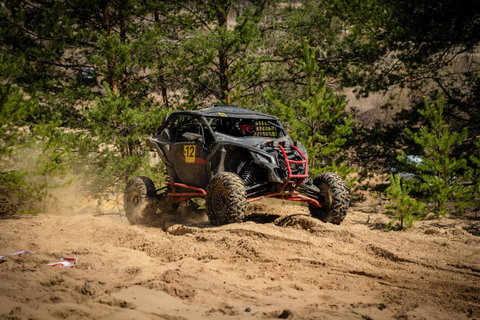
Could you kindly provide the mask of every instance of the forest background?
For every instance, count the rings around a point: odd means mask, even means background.
[[[462,214],[478,209],[480,180],[480,82],[479,73],[480,5],[477,0],[456,1],[408,0],[326,0],[322,1],[230,0],[161,1],[147,0],[10,0],[0,3],[0,214],[3,218],[20,212],[39,212],[52,187],[71,182],[71,171],[97,195],[121,191],[129,177],[146,174],[158,184],[164,183],[162,163],[153,163],[144,142],[146,137],[155,133],[165,115],[175,110],[207,108],[217,104],[229,104],[279,116],[294,140],[300,140],[307,148],[313,172],[336,171],[346,178],[353,193],[371,173],[407,172],[411,179],[400,179],[400,175],[390,175],[390,184],[376,187],[391,198],[389,210],[393,220],[389,228],[404,229],[429,212],[439,215],[447,213]]]

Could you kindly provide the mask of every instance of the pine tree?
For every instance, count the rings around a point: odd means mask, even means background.
[[[316,51],[309,46],[307,41],[304,42],[303,56],[299,63],[307,75],[306,84],[298,98],[280,97],[278,92],[266,90],[266,98],[273,104],[267,111],[280,117],[280,119],[288,124],[287,129],[294,140],[299,140],[306,147],[310,161],[310,170],[313,175],[327,171],[336,171],[344,177],[355,170],[343,162],[339,167],[336,162],[343,160],[340,151],[345,144],[347,138],[351,133],[354,122],[351,117],[345,114],[346,103],[343,96],[337,96],[333,91],[328,89],[322,72],[317,79]]]
[[[261,62],[264,58],[261,51],[264,40],[260,27],[261,20],[267,7],[272,0],[248,1],[240,2],[229,0],[217,0],[211,1],[193,0],[179,3],[184,14],[178,16],[189,29],[185,30],[186,36],[178,39],[177,51],[173,53],[178,56],[175,66],[183,78],[184,98],[187,102],[187,107],[194,107],[204,102],[210,103],[218,101],[227,104],[235,104],[239,106],[249,106],[248,102],[249,98],[259,86],[260,77],[262,73]]]
[[[85,112],[88,123],[89,133],[79,137],[77,149],[82,153],[86,165],[84,169],[89,173],[89,181],[96,191],[103,191],[108,188],[118,190],[123,189],[124,184],[132,175],[148,175],[157,182],[161,182],[160,167],[150,166],[149,160],[150,156],[145,145],[144,139],[155,132],[167,112],[160,107],[151,107],[145,104],[139,105],[134,104],[129,98],[121,95],[119,91],[110,90],[109,85],[105,84],[106,97],[97,99],[94,106]]]
[[[20,59],[9,59],[2,52],[0,55],[0,217],[13,214],[19,211],[35,197],[28,191],[28,185],[26,181],[27,175],[27,171],[15,167],[15,148],[25,144],[28,142],[26,133],[22,128],[26,116],[36,104],[36,99],[26,100],[21,92],[16,87],[11,84],[11,80],[21,72],[23,61]]]
[[[409,0],[368,0],[360,1],[340,0],[327,0],[322,2],[329,13],[343,24],[346,31],[337,52],[339,60],[351,62],[345,70],[345,79],[349,86],[354,86],[359,94],[366,96],[374,92],[381,92],[389,96],[400,89],[407,94],[410,101],[408,108],[399,113],[393,123],[402,131],[403,124],[418,117],[417,110],[424,108],[423,96],[429,96],[433,101],[439,89],[445,98],[443,118],[453,132],[467,128],[469,136],[463,146],[464,151],[471,153],[475,151],[474,138],[480,134],[480,79],[478,75],[478,67],[475,63],[480,39],[480,7],[477,0],[453,1]],[[371,149],[380,149],[382,145],[378,146],[374,144]],[[397,107],[403,107],[401,102]]]
[[[26,98],[19,89],[10,82],[21,74],[25,62],[22,58],[11,59],[0,53],[0,197],[0,216],[10,215],[25,212],[34,213],[39,209],[38,202],[45,197],[50,185],[46,178],[57,172],[65,150],[58,149],[61,144],[58,140],[60,136],[57,131],[60,121],[49,121],[33,126],[27,122],[27,118],[38,106],[38,100],[34,97]],[[36,164],[34,170],[25,165],[31,159]],[[39,141],[42,141],[40,150],[38,149]]]
[[[386,205],[386,213],[394,216],[392,220],[387,224],[385,229],[386,231],[393,230],[402,230],[413,227],[414,220],[418,220],[423,216],[425,204],[410,197],[411,189],[406,182],[401,179],[400,176],[389,175],[390,185],[386,190],[387,196],[393,203]],[[399,221],[399,224],[394,222]]]
[[[425,97],[425,110],[419,110],[426,123],[417,133],[413,133],[410,129],[406,128],[406,134],[407,138],[411,139],[423,149],[422,162],[417,165],[419,181],[413,181],[415,191],[421,192],[426,196],[426,200],[433,204],[433,209],[436,214],[444,214],[448,212],[446,205],[448,201],[459,201],[463,188],[459,178],[466,167],[465,153],[455,157],[455,148],[461,145],[467,137],[467,131],[465,128],[460,132],[452,132],[443,119],[444,104],[445,100],[440,94],[437,101],[430,101]],[[405,159],[405,155],[401,155],[398,160]]]
[[[344,85],[351,86],[355,85],[350,79],[357,73],[356,66],[363,59],[363,55],[353,54],[345,39],[345,24],[328,11],[330,1],[305,0],[298,2],[285,2],[280,5],[276,6],[274,10],[268,10],[264,21],[265,39],[266,43],[264,47],[266,59],[263,65],[263,73],[262,86],[288,94],[295,95],[299,87],[304,87],[308,81],[308,76],[298,61],[303,59],[304,53],[304,39],[308,39],[308,44],[316,49],[315,60],[318,67],[315,73],[317,79],[322,71],[326,77],[331,80],[330,84],[335,86],[335,90],[340,91]]]
[[[14,82],[30,94],[36,94],[44,103],[39,115],[49,115],[53,118],[56,113],[61,113],[63,124],[81,126],[84,122],[79,106],[87,108],[97,96],[104,94],[102,82],[106,81],[112,90],[119,90],[122,95],[128,95],[131,100],[138,103],[150,99],[156,81],[155,60],[158,56],[153,46],[158,43],[165,34],[156,32],[153,18],[154,8],[150,1],[125,0],[115,1],[84,0],[64,1],[46,1],[33,0],[25,1],[13,0],[7,2],[0,12],[0,39],[3,50],[9,55],[23,57],[27,65],[22,74]],[[83,81],[81,74],[85,67],[93,67],[96,81]],[[162,6],[167,1],[156,1],[156,6]]]

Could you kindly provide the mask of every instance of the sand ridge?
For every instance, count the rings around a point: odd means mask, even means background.
[[[414,229],[404,232],[383,232],[382,228],[389,219],[377,212],[375,203],[369,202],[350,208],[346,220],[340,225],[325,224],[309,216],[308,208],[283,201],[267,202],[253,204],[244,223],[214,227],[209,224],[203,212],[183,214],[152,226],[131,226],[121,214],[103,214],[89,207],[75,213],[56,213],[0,221],[0,256],[27,249],[36,253],[9,257],[0,266],[0,319],[270,319],[277,318],[300,319],[480,319],[480,238],[468,232],[464,221],[445,218],[419,222]],[[73,268],[46,266],[62,257],[78,257],[78,264]]]

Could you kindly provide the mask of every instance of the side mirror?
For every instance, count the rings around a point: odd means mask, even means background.
[[[188,132],[182,134],[182,138],[183,138],[190,141],[194,141],[203,142],[203,136],[199,134]]]

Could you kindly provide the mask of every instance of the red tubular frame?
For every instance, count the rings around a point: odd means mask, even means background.
[[[168,196],[177,197],[181,197],[179,198],[174,200],[173,203],[181,202],[182,201],[187,200],[194,197],[205,197],[206,193],[204,189],[190,186],[183,184],[173,182],[169,181],[168,184],[172,186],[172,192],[167,194]],[[175,192],[175,187],[177,187],[198,191],[198,193],[179,193]]]
[[[308,160],[304,154],[295,146],[291,146],[291,148],[295,149],[301,156],[304,160],[289,160],[287,156],[284,148],[279,144],[279,146],[278,146],[282,152],[286,162],[288,171],[288,178],[278,193],[282,193],[286,186],[294,179],[300,179],[295,185],[291,192],[293,195],[293,193],[308,176]],[[299,164],[305,164],[305,172],[302,176],[302,174],[298,175],[293,175],[291,169],[290,163]]]
[[[293,192],[301,185],[306,178],[308,178],[308,159],[301,151],[297,146],[289,146],[294,149],[299,153],[303,160],[289,160],[286,154],[285,149],[280,145],[281,141],[278,146],[282,153],[285,159],[287,166],[288,173],[288,177],[286,181],[283,185],[279,192],[264,196],[253,198],[247,200],[248,202],[264,198],[273,198],[285,200],[294,201],[305,202],[313,205],[317,207],[321,207],[320,203],[316,199]],[[290,163],[299,164],[305,164],[305,173],[301,174],[293,175],[291,169]],[[286,187],[290,183],[295,183],[295,185],[291,191],[291,195],[286,197],[282,193]],[[298,179],[300,180],[291,182],[294,179]]]
[[[304,160],[289,160],[284,149],[280,144],[283,142],[280,142],[278,146],[284,157],[287,165],[288,177],[286,181],[282,186],[279,192],[264,196],[247,199],[248,202],[264,198],[273,198],[285,200],[304,202],[311,204],[317,207],[321,207],[320,203],[316,199],[296,193],[295,191],[303,182],[308,176],[308,158],[302,153],[298,147],[292,145],[290,147],[297,151]],[[203,189],[169,181],[168,184],[172,186],[172,192],[168,193],[167,196],[179,197],[173,201],[175,203],[190,199],[194,197],[205,197],[207,192]],[[305,164],[305,170],[304,174],[292,174],[290,163],[297,164]],[[175,187],[177,187],[197,191],[196,193],[179,193],[175,192]],[[289,195],[285,196],[283,192],[289,183],[295,184]]]

